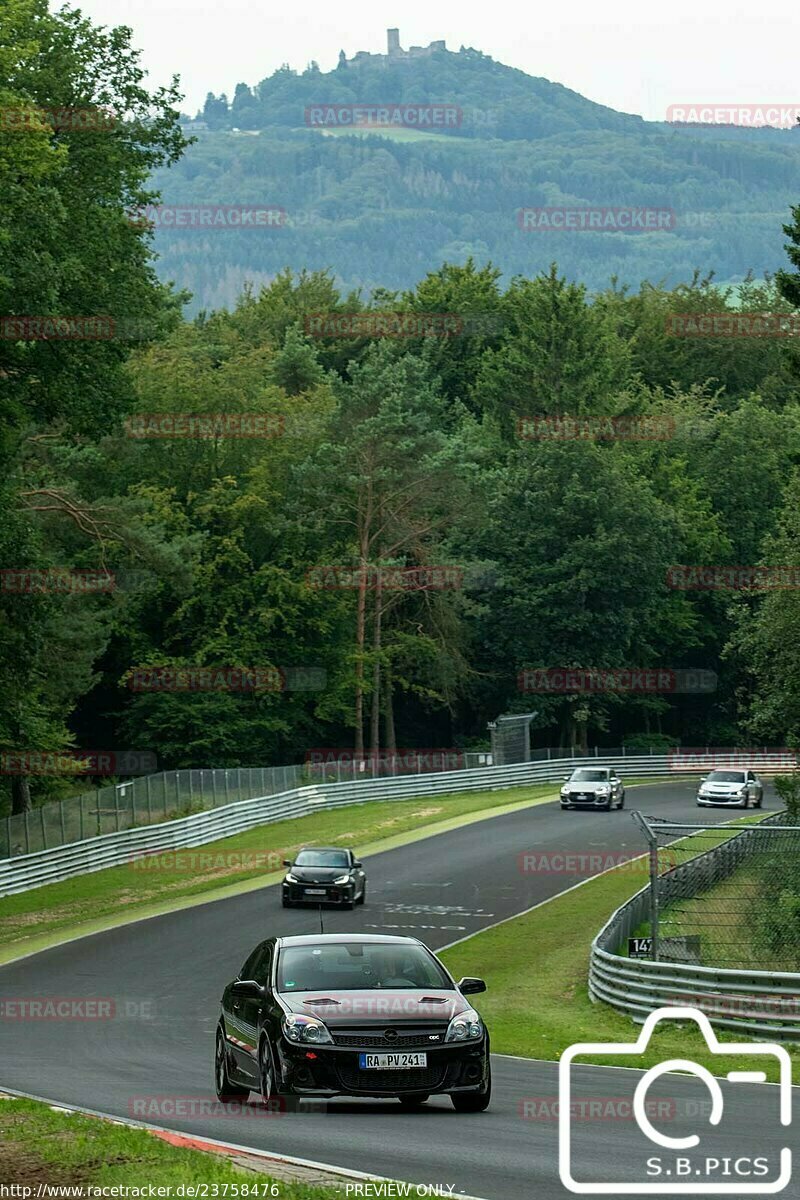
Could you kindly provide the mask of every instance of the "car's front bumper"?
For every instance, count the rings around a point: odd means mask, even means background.
[[[739,795],[734,795],[726,796],[722,795],[714,796],[704,796],[697,794],[697,804],[701,806],[710,807],[747,807],[748,799]]]
[[[309,884],[288,884],[284,882],[282,886],[282,895],[284,900],[294,904],[345,904],[354,902],[355,892],[355,885]],[[309,888],[314,888],[324,894],[309,894]]]
[[[358,1055],[363,1052],[375,1053],[374,1047],[356,1048],[327,1045],[296,1045],[281,1038],[278,1051],[282,1081],[280,1090],[300,1096],[326,1096],[345,1095],[378,1097],[420,1093],[433,1094],[483,1091],[487,1085],[489,1068],[488,1042],[486,1037],[474,1042],[447,1045],[425,1050],[428,1064],[423,1068],[379,1070],[361,1070]]]
[[[612,803],[614,798],[609,794],[599,795],[595,793],[580,793],[574,792],[567,795],[560,795],[561,808],[585,808],[590,809],[603,808]]]

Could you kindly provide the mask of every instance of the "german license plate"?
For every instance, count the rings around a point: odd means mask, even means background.
[[[326,889],[322,888],[305,888],[305,894],[310,895],[326,895]]]
[[[394,1052],[374,1054],[359,1053],[359,1064],[361,1069],[379,1069],[377,1070],[423,1068],[427,1066],[427,1055],[423,1052]]]

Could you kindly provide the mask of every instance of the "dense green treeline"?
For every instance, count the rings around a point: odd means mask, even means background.
[[[565,275],[598,291],[614,276],[634,286],[646,278],[673,286],[691,277],[695,268],[713,269],[720,280],[742,280],[750,269],[775,271],[782,262],[781,222],[797,194],[800,177],[800,135],[788,132],[714,140],[671,129],[641,132],[586,128],[524,141],[480,140],[434,137],[408,142],[376,134],[331,136],[312,130],[266,129],[256,137],[226,132],[201,133],[177,166],[154,173],[165,204],[186,207],[228,204],[282,206],[286,223],[273,229],[176,229],[163,224],[155,232],[161,278],[180,280],[195,296],[191,309],[232,307],[245,282],[267,283],[281,267],[331,269],[340,287],[372,293],[381,287],[410,288],[442,262],[497,264],[506,283],[516,274],[534,275],[556,258]],[[547,206],[668,209],[671,227],[647,232],[523,230],[518,223],[520,210]]]
[[[794,741],[800,732],[799,591],[674,587],[675,565],[800,567],[798,337],[676,337],[674,318],[729,311],[791,313],[800,307],[800,207],[779,237],[791,251],[777,282],[747,283],[734,296],[698,275],[673,288],[652,284],[586,290],[555,266],[502,283],[499,271],[468,259],[425,274],[412,289],[375,291],[368,307],[324,271],[280,272],[266,286],[242,291],[232,308],[181,319],[181,297],[158,282],[150,236],[125,215],[150,201],[149,173],[182,153],[175,92],[143,93],[126,33],[100,33],[74,14],[49,15],[43,0],[13,0],[0,54],[6,104],[112,104],[131,117],[109,133],[52,129],[0,134],[5,203],[0,208],[0,309],[3,314],[110,315],[122,336],[96,339],[0,338],[2,492],[0,619],[0,753],[129,747],[157,753],[160,767],[257,765],[301,760],[309,748],[461,747],[485,741],[486,721],[503,711],[539,710],[534,735],[539,745],[650,739],[685,745]],[[525,694],[520,671],[561,668],[701,670],[717,676],[714,690],[683,694]],[[156,668],[260,670],[262,686],[151,690]],[[209,436],[164,436],[164,415],[224,415],[228,430]],[[67,785],[21,773],[0,794],[18,809]],[[368,320],[398,312],[429,326],[426,336],[375,337]],[[367,313],[355,336],[318,337],[310,317]],[[597,438],[563,438],[563,417],[605,422]],[[94,572],[100,591],[53,585],[58,572]],[[45,587],[7,582],[38,570]],[[126,321],[138,321],[147,338],[126,339]],[[458,318],[442,337],[441,314]]]

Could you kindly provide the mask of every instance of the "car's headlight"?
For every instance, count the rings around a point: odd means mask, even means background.
[[[474,1009],[469,1009],[451,1019],[444,1042],[458,1042],[475,1039],[481,1037],[483,1033],[483,1025],[479,1015]]]
[[[290,871],[285,877],[284,882],[295,883],[299,882],[296,876],[295,877]]]
[[[564,795],[568,794],[570,789],[568,785],[564,785],[561,789],[560,794]]]
[[[285,1016],[283,1020],[283,1033],[289,1041],[297,1043],[322,1044],[331,1044],[333,1040],[329,1031],[322,1021],[312,1017],[291,1013]]]
[[[343,885],[352,882],[350,874],[346,874],[337,878],[333,881],[335,885]]]
[[[602,786],[597,789],[597,795],[604,795],[608,794],[610,790],[609,786]]]

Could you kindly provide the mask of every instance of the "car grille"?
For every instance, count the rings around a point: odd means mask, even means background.
[[[345,1088],[350,1090],[395,1092],[402,1091],[432,1091],[439,1087],[443,1081],[446,1068],[439,1066],[403,1070],[360,1070],[356,1067],[340,1067],[338,1072],[341,1084]]]
[[[368,1048],[385,1048],[389,1050],[394,1048],[425,1047],[429,1048],[444,1044],[446,1029],[446,1025],[438,1028],[430,1027],[420,1030],[414,1030],[404,1034],[400,1033],[394,1038],[386,1038],[383,1031],[376,1033],[374,1028],[367,1030],[348,1029],[341,1032],[332,1029],[334,1044],[345,1046]]]

